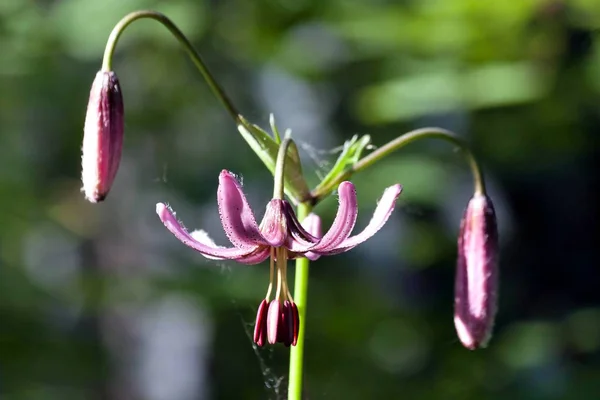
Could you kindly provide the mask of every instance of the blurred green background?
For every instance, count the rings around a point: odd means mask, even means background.
[[[317,261],[311,271],[307,324],[305,393],[309,399],[600,399],[599,141],[600,111],[600,5],[599,1],[357,0],[168,0],[1,0],[0,11],[0,399],[58,399],[188,400],[195,399],[285,399],[288,351],[281,346],[255,350],[250,339],[256,308],[268,287],[267,265],[248,267],[208,261],[174,239],[155,216],[155,202],[169,202],[189,228],[206,228],[218,243],[226,243],[216,208],[217,175],[224,168],[243,176],[246,193],[260,217],[272,191],[272,177],[239,136],[234,125],[171,35],[155,21],[136,21],[121,38],[114,63],[125,97],[126,133],[123,160],[113,190],[103,205],[88,204],[79,191],[80,150],[87,97],[111,28],[125,13],[146,7],[166,13],[189,37],[243,115],[266,129],[270,112],[274,113],[281,129],[291,128],[301,150],[308,179],[314,186],[334,160],[343,141],[355,134],[370,134],[377,146],[413,128],[435,125],[453,130],[466,139],[482,161],[497,211],[502,245],[500,305],[494,336],[488,349],[472,352],[461,347],[453,328],[453,280],[459,219],[472,191],[471,178],[463,158],[449,144],[427,141],[403,149],[368,171],[355,176],[360,205],[358,230],[368,222],[376,200],[388,184],[402,182],[405,190],[389,223],[374,239],[346,254]],[[337,206],[334,197],[317,207],[328,227]]]

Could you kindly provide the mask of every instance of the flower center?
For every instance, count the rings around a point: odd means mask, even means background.
[[[299,313],[289,290],[287,282],[287,268],[288,250],[284,247],[271,247],[270,252],[270,284],[265,298],[261,303],[258,309],[254,333],[254,341],[258,346],[262,346],[268,341],[269,344],[282,343],[286,346],[296,345],[299,332]],[[276,290],[273,301],[269,301],[275,286]]]

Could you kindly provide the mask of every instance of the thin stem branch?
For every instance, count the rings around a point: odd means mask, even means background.
[[[273,199],[284,199],[284,175],[286,158],[287,152],[289,147],[293,142],[291,138],[285,138],[281,143],[278,152],[275,166],[274,177],[274,186]]]
[[[154,11],[143,10],[130,13],[120,20],[113,29],[108,39],[104,54],[102,68],[103,70],[108,71],[112,70],[112,61],[117,43],[121,35],[128,26],[133,22],[139,19],[152,19],[157,21],[167,28],[184,48],[190,58],[204,78],[213,93],[223,105],[234,120],[237,126],[241,123],[238,112],[224,91],[212,76],[199,54],[187,38],[181,31],[169,18],[162,14]]]
[[[304,350],[306,326],[306,317],[307,297],[309,273],[309,260],[306,258],[297,258],[296,263],[294,297],[299,314],[300,324],[298,338],[296,346],[291,346],[290,358],[288,396],[288,400],[301,400],[303,387],[303,370]],[[298,205],[297,214],[299,220],[301,221],[310,214],[312,208],[310,204],[306,203],[302,203]]]
[[[330,191],[337,187],[343,180],[347,179],[355,173],[363,170],[393,152],[419,139],[431,138],[444,140],[453,144],[461,149],[469,165],[473,176],[475,191],[476,194],[485,194],[486,190],[481,168],[465,141],[449,131],[441,128],[421,128],[402,135],[386,144],[363,158],[353,165],[354,166],[340,174],[327,185],[312,193],[316,203],[326,197]]]

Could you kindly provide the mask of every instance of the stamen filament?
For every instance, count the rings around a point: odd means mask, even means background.
[[[277,248],[277,263],[278,273],[280,272],[281,279],[282,297],[277,297],[284,301],[287,300],[293,301],[287,282],[287,249],[283,247]]]
[[[275,299],[279,301],[281,300],[282,288],[283,282],[282,271],[280,265],[279,257],[278,256],[277,265],[277,289]]]
[[[272,293],[273,286],[274,272],[274,260],[275,252],[274,248],[271,248],[270,253],[270,277],[268,290],[266,295],[265,298],[267,301],[270,301],[270,297]]]
[[[287,298],[290,302],[293,302],[293,298],[289,289],[289,287],[287,279],[287,264],[288,266],[287,259],[287,249],[283,249],[285,263],[284,261],[283,272],[284,270],[283,274],[285,283],[285,287]]]

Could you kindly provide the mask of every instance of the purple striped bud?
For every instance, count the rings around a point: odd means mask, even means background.
[[[89,201],[95,203],[104,200],[110,189],[116,175],[120,162],[124,130],[123,117],[124,112],[122,94],[118,79],[115,73],[111,71],[99,71],[94,80],[90,93],[85,122],[82,155],[82,178],[83,186],[82,190]]]
[[[498,238],[496,218],[494,208],[490,199],[485,195],[476,194],[469,202],[462,219],[458,241],[458,255],[455,288],[455,309],[454,320],[457,333],[460,340],[465,347],[472,350],[486,346],[491,336],[497,305],[498,277]]]
[[[257,313],[256,321],[254,331],[254,335],[253,339],[256,344],[260,347],[264,346],[266,342],[267,336],[267,314],[269,306],[269,302],[265,299],[260,303]]]

